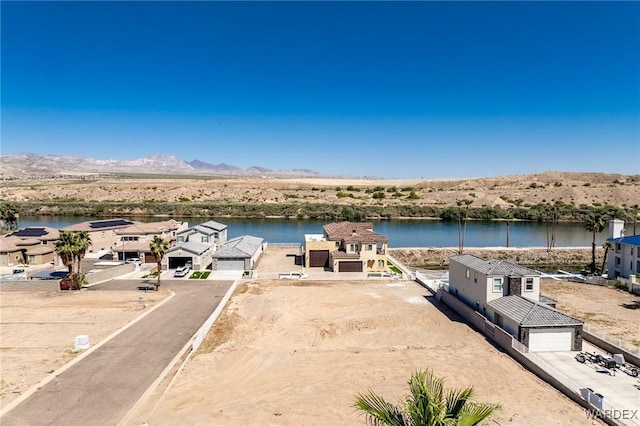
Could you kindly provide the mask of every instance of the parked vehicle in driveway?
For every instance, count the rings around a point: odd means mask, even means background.
[[[190,270],[190,268],[186,266],[182,266],[182,267],[177,268],[173,276],[176,277],[184,277],[188,275]]]
[[[279,279],[308,279],[309,275],[307,274],[295,271],[291,271],[293,272],[283,273],[279,274]]]

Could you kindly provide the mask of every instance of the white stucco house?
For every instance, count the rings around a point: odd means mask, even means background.
[[[209,221],[183,230],[176,234],[176,244],[168,250],[165,258],[164,267],[167,269],[174,269],[185,265],[190,262],[193,269],[196,270],[207,268],[212,264],[213,258],[213,254],[226,242],[227,236],[227,225],[222,224],[214,221]]]
[[[618,219],[614,219],[609,222],[609,237],[607,241],[613,244],[613,249],[608,256],[608,279],[616,279],[620,277],[628,279],[632,275],[640,274],[640,235],[627,235],[629,233],[625,227],[624,221]]]
[[[513,336],[520,342],[527,346],[531,352],[582,350],[582,332],[583,322],[559,311],[541,301],[540,288],[540,272],[503,260],[488,260],[467,254],[450,257],[449,276],[449,292],[484,316],[490,321]],[[542,300],[550,300],[543,296]]]

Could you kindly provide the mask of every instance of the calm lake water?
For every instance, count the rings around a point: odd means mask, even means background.
[[[450,222],[427,220],[391,220],[391,221],[373,221],[375,231],[389,238],[389,247],[395,248],[406,247],[458,247],[458,222]],[[205,218],[174,218],[178,220],[187,221],[190,226],[212,220],[227,224],[229,238],[247,234],[260,237],[271,243],[302,243],[305,234],[322,233],[322,227],[326,222],[322,221],[275,219]],[[506,245],[507,226],[505,222],[493,221],[484,222],[469,221],[467,225],[464,247],[489,247]],[[542,223],[512,222],[510,226],[510,247],[545,247],[547,243],[547,225]],[[584,230],[584,225],[579,223],[561,223],[556,226],[556,247],[591,247],[592,234]],[[46,216],[30,217],[20,217],[20,227],[33,226],[48,226],[56,228],[62,228],[72,224],[90,220],[98,220],[94,217],[68,216]],[[599,246],[607,239],[608,230],[596,235],[596,242]],[[130,219],[148,222],[162,220],[162,218],[142,217]]]

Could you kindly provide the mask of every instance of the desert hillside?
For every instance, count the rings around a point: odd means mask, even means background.
[[[458,200],[471,200],[473,207],[526,207],[539,204],[560,202],[571,205],[630,207],[640,202],[640,175],[630,176],[613,174],[547,172],[542,174],[507,176],[475,179],[419,180],[313,179],[279,179],[211,177],[202,178],[171,176],[120,177],[116,176],[75,179],[10,180],[0,183],[0,200],[19,202],[40,201],[145,202],[215,202],[238,203],[310,203],[352,206],[373,205],[454,206]]]

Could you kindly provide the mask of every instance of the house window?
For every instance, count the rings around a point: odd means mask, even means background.
[[[633,256],[634,254],[634,249],[632,246],[630,250],[630,255]]]
[[[177,238],[177,242],[179,243],[183,243],[184,241],[184,236],[178,236]]]
[[[371,244],[367,244],[366,246],[366,250],[368,251],[372,251],[373,247],[373,245]]]
[[[615,248],[617,253],[618,252],[621,250],[621,244],[617,243],[616,244]]]
[[[384,260],[380,259],[379,261],[378,259],[378,268],[384,268],[385,264]]]
[[[640,273],[640,261],[637,261],[636,266],[636,273]]]
[[[28,258],[28,263],[33,264],[31,263],[35,263],[35,256],[33,255],[29,255]]]
[[[615,260],[615,265],[618,266],[622,263],[621,262],[620,257],[616,257]]]
[[[347,251],[352,252],[357,252],[358,250],[358,244],[350,244],[349,246],[349,250]]]
[[[474,272],[474,282],[477,283],[477,272]]]
[[[467,267],[466,272],[466,278],[469,279],[470,275],[470,271]]]
[[[209,236],[202,236],[201,241],[201,242],[206,243],[210,242],[209,241]]]
[[[503,291],[502,290],[502,278],[493,278],[493,291],[494,293]]]
[[[48,241],[47,240],[43,240],[42,243],[43,245],[47,245],[48,243]]]
[[[106,235],[105,232],[102,232],[101,235],[102,238],[105,238]]]
[[[534,279],[532,278],[526,278],[525,281],[525,291],[533,291],[534,289]]]
[[[219,236],[218,232],[214,232],[213,236],[217,239]]]

